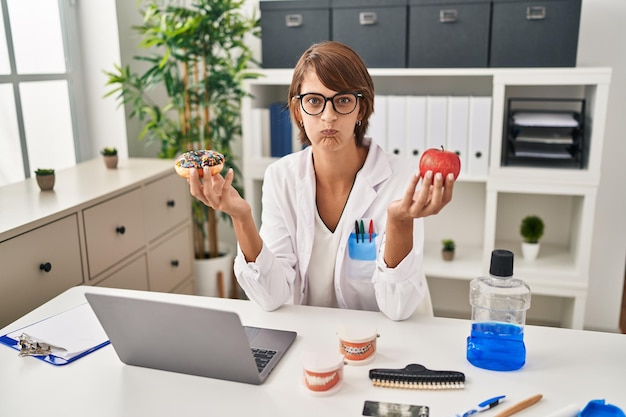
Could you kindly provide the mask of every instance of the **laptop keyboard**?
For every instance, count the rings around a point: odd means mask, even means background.
[[[256,348],[251,348],[257,367],[259,373],[261,373],[267,365],[277,352],[273,350],[264,349]]]

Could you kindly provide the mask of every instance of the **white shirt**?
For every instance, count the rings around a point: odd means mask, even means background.
[[[357,175],[343,213],[347,220],[335,231],[340,237],[334,272],[338,307],[382,312],[392,320],[403,320],[412,315],[426,296],[426,304],[430,309],[430,298],[422,267],[423,253],[423,219],[414,219],[413,250],[394,268],[388,268],[383,260],[387,209],[390,202],[403,197],[410,179],[419,170],[415,161],[384,153],[378,145],[371,143],[365,163]],[[286,303],[302,304],[306,302],[309,264],[311,260],[315,220],[315,177],[311,148],[285,156],[269,166],[264,175],[262,202],[263,211],[260,232],[264,245],[255,262],[247,263],[239,247],[235,260],[234,271],[240,285],[248,297],[266,310],[274,310]],[[350,259],[348,240],[355,224],[348,220],[373,219],[376,236],[374,241],[377,260],[365,262]]]
[[[314,242],[312,248],[311,260],[308,271],[308,298],[306,304],[310,305],[326,307],[337,307],[334,279],[334,271],[340,239],[340,234],[331,232],[320,217],[319,213],[316,209],[315,221]],[[342,215],[336,229],[340,229],[341,225],[344,220],[344,216]]]

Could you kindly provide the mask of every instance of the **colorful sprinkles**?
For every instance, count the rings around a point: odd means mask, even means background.
[[[176,161],[179,166],[185,168],[199,168],[207,166],[211,167],[222,164],[224,163],[225,159],[223,155],[213,150],[192,150],[180,155]]]

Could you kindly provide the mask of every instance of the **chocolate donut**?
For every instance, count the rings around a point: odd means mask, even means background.
[[[189,178],[190,172],[192,170],[197,170],[199,177],[203,177],[204,172],[203,169],[206,166],[210,167],[210,172],[212,176],[222,171],[225,159],[223,155],[213,150],[193,150],[184,153],[178,156],[175,162],[175,170],[182,178]]]

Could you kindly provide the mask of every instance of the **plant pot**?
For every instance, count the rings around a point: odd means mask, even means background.
[[[532,243],[522,242],[521,246],[523,258],[528,261],[533,261],[537,258],[539,251],[540,247],[540,243]]]
[[[233,262],[235,254],[235,249],[231,246],[221,242],[218,247],[224,252],[221,256],[216,258],[194,259],[195,273],[195,279],[196,295],[215,297],[237,298],[236,292],[237,288],[234,281],[233,270]]]
[[[105,164],[108,169],[115,169],[117,168],[118,160],[118,155],[104,155],[103,157]]]
[[[455,251],[451,250],[442,250],[442,258],[446,261],[451,261],[454,259]]]
[[[36,180],[38,185],[41,190],[42,191],[53,190],[55,182],[55,174],[51,174],[49,175],[36,175]]]

